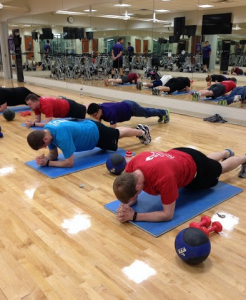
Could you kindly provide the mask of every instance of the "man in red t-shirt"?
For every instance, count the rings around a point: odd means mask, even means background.
[[[201,90],[192,94],[192,99],[193,101],[197,101],[201,98],[199,97],[205,97],[215,99],[218,97],[222,96],[236,88],[237,79],[235,78],[230,78],[230,80],[220,82],[212,85],[206,90]]]
[[[38,97],[34,94],[29,94],[25,100],[27,105],[34,111],[35,115],[35,119],[32,121],[28,121],[25,123],[28,128],[32,126],[40,127],[44,127],[46,123],[50,121],[54,118],[69,118],[69,117],[73,118],[84,119],[86,114],[86,106],[85,106],[74,101],[69,99],[65,99],[50,97]],[[45,121],[41,123],[41,114],[45,114]]]
[[[108,87],[109,83],[117,84],[121,84],[132,83],[137,84],[137,80],[142,76],[139,74],[134,73],[130,73],[127,75],[122,75],[120,78],[116,79],[104,79],[104,83],[106,87],[107,85]]]
[[[176,201],[179,195],[178,192],[179,188],[186,187],[195,190],[206,189],[217,185],[219,176],[238,167],[242,163],[242,169],[238,176],[242,177],[246,176],[246,155],[235,157],[233,151],[229,149],[224,150],[220,152],[213,153],[207,156],[196,150],[189,148],[177,148],[164,152],[158,151],[148,152],[144,152],[131,159],[123,173],[114,180],[113,189],[116,196],[122,203],[117,210],[117,217],[121,222],[132,221],[144,221],[155,222],[168,221],[172,219],[174,213]],[[138,196],[142,190],[151,195],[160,195],[163,207],[163,211],[158,211],[142,213],[135,212],[130,206],[136,203]]]

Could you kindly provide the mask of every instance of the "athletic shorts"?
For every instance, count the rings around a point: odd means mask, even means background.
[[[151,82],[153,84],[153,88],[160,86],[162,86],[162,81],[160,80],[156,80]]]
[[[190,155],[193,159],[196,164],[197,168],[197,173],[195,177],[191,182],[191,183],[186,186],[186,188],[189,188],[195,190],[207,189],[217,185],[218,184],[219,176],[221,175],[222,171],[222,167],[220,163],[219,162],[209,158],[201,152],[194,149],[188,148],[175,148],[175,150],[181,151],[186,153]]]
[[[118,60],[113,61],[113,68],[122,68],[123,60],[122,60],[116,59]]]
[[[117,129],[106,126],[99,122],[92,120],[97,126],[99,131],[99,140],[97,144],[97,147],[102,148],[100,149],[107,150],[116,151],[118,148],[119,130]]]
[[[129,82],[129,80],[128,76],[122,75],[121,77],[122,83],[120,84],[124,84]]]
[[[225,94],[226,89],[224,85],[222,84],[215,84],[211,85],[208,89],[208,90],[214,92],[212,93],[215,95],[211,96],[212,99],[214,99],[223,95],[224,94]],[[205,96],[208,98],[209,98],[211,97],[209,96]]]
[[[176,91],[180,91],[184,89],[186,87],[183,81],[178,78],[172,78],[163,86],[169,87],[170,89],[170,91],[168,93],[170,94]]]
[[[67,116],[66,117],[76,118],[80,119],[84,119],[86,115],[86,107],[83,105],[78,103],[73,100],[67,99],[63,99],[66,100],[69,104],[69,111]]]
[[[210,58],[211,57],[206,58],[205,56],[203,59],[203,65],[204,65],[208,66],[206,67],[209,68]]]

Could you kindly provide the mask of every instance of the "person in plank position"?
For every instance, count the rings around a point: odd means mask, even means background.
[[[28,134],[27,141],[30,147],[35,150],[39,150],[48,146],[49,152],[47,156],[43,154],[37,157],[36,158],[36,163],[41,166],[64,167],[72,167],[74,164],[74,152],[80,152],[94,149],[96,147],[106,150],[116,151],[118,147],[118,138],[137,136],[143,144],[150,144],[151,139],[148,126],[144,126],[140,124],[142,128],[136,129],[129,128],[127,127],[111,128],[92,120],[72,121],[61,119],[51,121],[44,126],[44,130],[35,130]],[[58,156],[58,147],[62,152],[65,159],[63,160],[57,160]]]
[[[169,115],[169,111],[170,110],[166,109],[144,108],[137,103],[133,101],[129,100],[125,100],[118,103],[104,103],[100,104],[94,103],[89,104],[87,112],[90,116],[100,122],[103,120],[110,123],[110,127],[116,128],[118,122],[122,122],[130,120],[132,116],[150,118],[148,117],[159,116],[158,122],[161,123],[161,122],[168,123],[170,119]]]
[[[34,111],[35,115],[35,119],[31,121],[28,121],[25,123],[28,128],[33,126],[39,127],[43,127],[50,121],[54,118],[69,118],[67,117],[75,118],[84,119],[86,114],[86,106],[85,106],[74,101],[69,99],[63,99],[51,97],[40,97],[40,98],[33,94],[29,94],[25,100],[27,105]],[[41,122],[41,114],[45,114],[45,122]]]
[[[219,83],[223,81],[231,80],[231,78],[228,78],[223,75],[219,74],[214,74],[212,75],[208,75],[206,78],[207,85],[208,87],[211,86],[212,82],[216,82],[215,83],[219,82]]]
[[[165,152],[159,151],[143,152],[130,160],[127,165],[124,172],[116,178],[113,184],[113,190],[117,198],[122,202],[117,211],[117,217],[120,222],[133,221],[142,221],[157,222],[168,221],[172,219],[174,214],[176,201],[179,195],[178,189],[184,187],[195,190],[207,189],[217,185],[220,175],[230,171],[242,165],[239,177],[246,178],[246,155],[238,156],[234,156],[234,152],[229,149],[213,153],[207,156],[199,151],[189,148],[175,148]],[[131,206],[136,203],[138,196],[142,190],[151,195],[156,195],[160,194],[163,207],[162,211],[138,213],[133,210]]]
[[[127,75],[123,75],[119,78],[115,79],[111,78],[113,79],[106,79],[105,77],[104,82],[105,86],[108,86],[109,84],[110,83],[115,84],[119,84],[124,85],[122,84],[132,83],[137,84],[137,80],[142,76],[139,74],[134,73],[130,73]]]
[[[39,96],[32,92],[28,89],[24,87],[18,87],[16,88],[0,88],[0,112],[2,112],[9,106],[27,105],[25,101],[26,97],[31,93],[36,96],[39,97]]]
[[[152,94],[155,95],[159,95],[161,91],[162,92],[166,92],[169,94],[171,94],[175,92],[175,91],[179,91],[179,92],[183,91],[188,93],[190,90],[190,86],[193,82],[193,80],[191,80],[187,77],[179,77],[175,78],[172,78],[165,83],[164,86],[159,86],[152,89]]]

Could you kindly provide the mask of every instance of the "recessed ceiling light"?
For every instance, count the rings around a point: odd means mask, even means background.
[[[133,5],[128,4],[116,4],[113,6],[120,7],[129,7]]]
[[[25,27],[31,27],[31,25],[27,24],[22,25]]]
[[[59,10],[55,12],[55,14],[59,14],[74,15],[82,15],[86,13],[79,12],[67,11],[63,10]]]
[[[209,5],[205,4],[207,5],[198,5],[198,7],[203,8],[207,8],[214,7],[214,5]]]
[[[155,12],[169,12],[169,10],[162,9],[160,10],[155,10]]]
[[[89,10],[91,9],[87,9],[83,11],[88,12],[96,12],[98,10],[92,10],[94,9]]]

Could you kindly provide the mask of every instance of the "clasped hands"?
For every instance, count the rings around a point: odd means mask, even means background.
[[[36,157],[36,164],[42,166],[46,166],[47,162],[48,162],[48,158],[43,154],[41,155]]]
[[[29,121],[29,120],[25,122],[26,127],[30,128],[30,127],[34,125],[34,122],[33,121]]]
[[[116,216],[119,221],[122,222],[132,221],[133,219],[133,218],[135,211],[127,204],[120,204],[119,208],[115,211],[117,211],[117,215]]]

